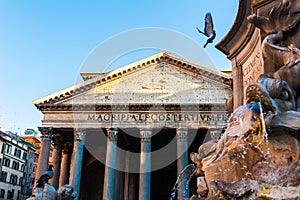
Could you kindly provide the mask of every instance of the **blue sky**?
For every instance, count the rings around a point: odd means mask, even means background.
[[[4,131],[22,132],[27,128],[36,128],[41,125],[42,113],[36,109],[32,103],[33,100],[73,85],[77,80],[82,64],[91,52],[100,44],[122,33],[139,28],[154,27],[171,30],[184,35],[202,46],[207,39],[195,30],[196,25],[202,30],[204,26],[204,17],[206,12],[211,11],[217,34],[214,44],[208,45],[204,51],[212,58],[216,68],[223,70],[231,70],[231,65],[224,55],[213,46],[220,41],[229,30],[233,23],[237,13],[238,0],[228,0],[224,1],[216,0],[189,0],[185,1],[179,0],[151,0],[112,1],[46,0],[42,1],[30,0],[25,1],[3,0],[0,3],[0,25],[1,29],[0,36],[0,90],[1,94],[0,103],[0,125]],[[115,62],[112,68],[128,63],[153,52],[147,51],[130,56],[124,56]],[[102,67],[94,67],[95,71],[102,71]]]

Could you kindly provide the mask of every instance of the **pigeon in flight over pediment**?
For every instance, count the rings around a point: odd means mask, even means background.
[[[199,31],[198,32],[204,35],[208,38],[206,42],[203,47],[205,48],[206,47],[208,43],[212,43],[216,36],[216,32],[215,32],[213,23],[212,16],[210,12],[208,12],[207,14],[206,12],[205,19],[205,24],[204,31],[199,30],[199,28],[197,27],[195,28]]]

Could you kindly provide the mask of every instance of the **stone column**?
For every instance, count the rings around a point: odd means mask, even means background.
[[[53,178],[49,180],[50,184],[56,189],[58,189],[59,183],[60,172],[62,153],[62,138],[63,138],[61,134],[56,132],[55,132],[52,137],[53,147],[53,167],[54,165],[53,174]]]
[[[139,200],[150,200],[151,177],[151,137],[152,133],[151,129],[141,129],[140,132],[141,140],[141,144],[140,163],[140,176],[139,181],[140,179],[139,186]]]
[[[124,183],[125,177],[123,172],[121,171],[116,171],[115,180],[115,192],[114,190],[115,194],[114,195],[115,199],[124,199]]]
[[[176,128],[177,142],[177,176],[179,176],[180,175],[182,170],[188,165],[188,153],[187,140],[187,136],[188,130],[185,128],[178,128],[177,130]],[[186,179],[185,181],[184,179],[181,183],[178,183],[178,200],[181,200],[189,197],[189,190]]]
[[[103,200],[113,200],[114,198],[114,189],[115,175],[116,159],[117,139],[118,132],[117,129],[109,128],[111,129],[107,129],[107,140],[106,159],[105,172],[104,179],[103,198]]]
[[[139,183],[139,178],[138,173],[130,173],[129,175],[129,179],[128,183],[129,181],[128,190],[128,200],[138,200],[138,194],[137,196],[138,190],[137,185],[139,184],[138,181]]]
[[[72,144],[69,142],[68,142],[63,145],[62,156],[61,169],[59,181],[59,187],[60,187],[66,184],[69,184],[70,166],[71,150]]]
[[[125,162],[125,173],[124,177],[125,175],[124,180],[124,200],[130,200],[128,199],[129,195],[129,182],[130,170],[129,166],[130,168],[129,160],[130,162],[130,152],[127,151],[126,153]]]
[[[71,165],[70,176],[69,183],[73,186],[74,190],[77,194],[75,199],[78,200],[80,195],[80,187],[81,177],[82,165],[84,146],[84,142],[86,134],[85,130],[83,129],[76,129],[78,130],[74,130],[74,144],[72,156]]]
[[[131,167],[134,167],[132,166],[137,164],[136,163],[133,158],[132,160],[131,153],[132,152],[127,151],[126,154],[125,158],[126,158],[125,162],[124,189],[124,200],[137,200],[138,196],[138,187],[137,189],[139,179],[138,175],[140,174],[136,173],[132,173],[131,171]]]
[[[41,147],[39,156],[38,160],[38,164],[36,176],[36,180],[38,180],[43,172],[45,172],[48,168],[49,157],[51,144],[51,138],[53,130],[52,128],[46,127],[39,127],[39,131],[40,131],[42,135],[41,138]]]
[[[117,148],[116,153],[116,165],[118,166],[116,170],[115,179],[114,197],[114,199],[124,199],[124,188],[125,172],[122,172],[125,170],[121,170],[125,168],[125,159],[127,154],[125,152],[122,148]]]

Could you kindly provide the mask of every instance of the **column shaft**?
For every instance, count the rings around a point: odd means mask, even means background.
[[[151,137],[152,131],[149,129],[144,129],[140,131],[141,139],[141,145],[140,164],[140,174],[139,193],[139,200],[150,200],[151,178]]]
[[[103,198],[103,200],[114,200],[114,191],[115,175],[116,159],[117,139],[117,130],[115,129],[108,129],[107,132],[107,140],[106,159],[105,172],[104,179]]]
[[[177,140],[177,176],[179,176],[180,175],[182,170],[188,165],[188,156],[187,137],[187,129],[183,128],[178,128],[177,130],[176,128]],[[181,200],[189,197],[189,190],[187,180],[183,180],[182,182],[178,184],[178,200]]]
[[[61,147],[54,147],[53,152],[53,167],[54,165],[53,173],[53,178],[49,181],[52,186],[56,189],[58,189],[59,184],[60,170],[61,165],[62,151]]]
[[[129,163],[129,156],[130,156],[129,152],[126,152],[125,164],[125,168],[124,183],[124,200],[130,200],[128,199],[129,195],[129,175],[130,177],[129,169],[130,171],[129,166],[130,166]]]
[[[61,169],[59,181],[59,187],[60,187],[66,184],[69,184],[70,166],[70,162],[71,154],[70,156],[71,146],[72,146],[71,143],[67,142],[68,143],[64,144],[62,156]]]
[[[56,133],[52,136],[53,146],[53,167],[54,165],[53,174],[53,178],[49,180],[50,184],[56,189],[58,189],[59,183],[60,171],[61,163],[62,153],[62,149],[61,144],[62,138],[61,134],[57,133]]]
[[[129,174],[130,176],[129,172],[125,172],[124,177],[124,200],[128,200],[129,186]]]
[[[124,173],[121,171],[116,171],[115,180],[115,193],[114,195],[115,199],[124,199]]]
[[[125,172],[122,172],[124,171],[120,169],[125,169],[125,160],[126,156],[125,151],[121,148],[117,148],[116,153],[116,164],[118,167],[116,171],[115,179],[115,183],[114,194],[115,199],[124,199],[124,188]]]
[[[43,127],[39,127],[40,132],[42,133],[42,137],[41,146],[40,152],[38,160],[38,165],[37,169],[36,180],[38,180],[43,172],[45,172],[48,168],[49,157],[51,144],[51,139],[52,129],[50,128]]]
[[[128,194],[128,200],[138,200],[138,194],[137,196],[138,190],[137,186],[138,184],[139,178],[137,173],[129,173],[129,177]]]
[[[78,200],[80,195],[80,186],[81,178],[82,164],[84,147],[85,131],[85,130],[80,129],[73,131],[75,132],[74,137],[74,146],[72,155],[71,166],[69,183],[74,186],[74,190],[77,194],[75,200]]]

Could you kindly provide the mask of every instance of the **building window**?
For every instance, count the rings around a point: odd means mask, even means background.
[[[3,199],[4,199],[5,194],[5,190],[4,189],[0,189],[0,198]]]
[[[5,182],[6,182],[7,176],[7,172],[2,171],[0,175],[1,177],[0,176],[0,181]]]
[[[12,191],[9,190],[7,194],[7,198],[8,200],[12,200],[14,196],[14,189],[10,190]]]
[[[20,158],[21,156],[21,150],[16,148],[14,154],[16,157]]]
[[[6,144],[6,148],[5,152],[7,153],[11,153],[12,147],[12,145]]]
[[[17,199],[20,199],[20,190],[18,190],[17,193]]]
[[[13,161],[12,166],[13,169],[18,170],[19,170],[19,163],[15,161]]]
[[[18,176],[13,174],[11,174],[10,178],[10,182],[11,184],[16,185],[18,180]]]
[[[24,172],[25,172],[25,165],[23,163],[21,166],[21,171]]]
[[[2,165],[8,167],[10,166],[10,159],[4,157],[3,160],[3,161]]]
[[[29,188],[29,192],[26,194],[32,194],[32,192],[33,192],[31,188]]]
[[[23,184],[23,178],[21,176],[19,180],[19,185],[22,186]]]
[[[27,160],[27,153],[25,152],[23,152],[22,158],[23,160]]]
[[[12,145],[7,144],[3,144],[2,149],[2,153],[11,153]]]

